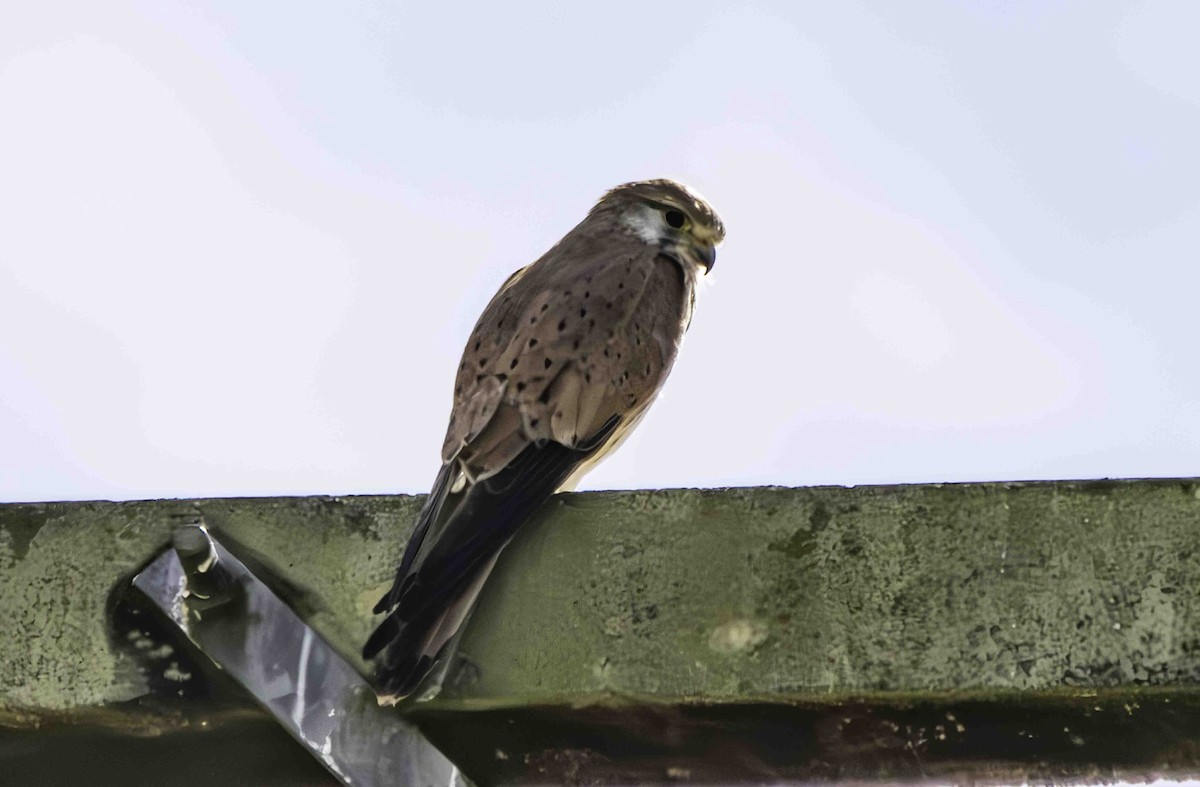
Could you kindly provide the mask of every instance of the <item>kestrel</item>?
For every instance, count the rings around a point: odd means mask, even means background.
[[[579,478],[622,441],[638,423],[665,382],[691,318],[697,280],[714,266],[716,246],[724,239],[724,224],[704,200],[682,185],[666,179],[627,183],[606,193],[583,220],[541,258],[511,276],[489,303],[471,334],[457,372],[450,420],[442,451],[442,466],[402,557],[392,589],[376,605],[374,612],[388,614],[363,647],[365,660],[383,652],[375,673],[380,702],[396,702],[412,693],[430,671],[466,617],[498,557],[520,526],[556,491],[572,488]]]

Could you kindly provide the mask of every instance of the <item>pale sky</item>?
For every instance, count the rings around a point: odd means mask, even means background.
[[[671,176],[701,191],[729,228],[670,382],[636,435],[580,488],[830,484],[1193,475],[1200,473],[1200,78],[1200,4],[1191,2],[753,3],[200,3],[115,1],[14,3],[0,13],[0,501],[425,491],[436,471],[458,356],[477,315],[509,273],[535,259],[582,218],[603,190],[627,180]]]

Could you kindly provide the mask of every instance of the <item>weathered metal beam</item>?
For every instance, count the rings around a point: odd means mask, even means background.
[[[442,695],[412,716],[479,783],[565,778],[736,778],[757,773],[797,779],[850,775],[865,779],[971,774],[1006,778],[1200,773],[1200,481],[1171,480],[601,493],[561,496],[518,536],[499,563],[447,675]],[[0,720],[8,729],[76,720],[120,730],[162,732],[249,714],[243,701],[122,593],[130,577],[168,543],[173,522],[199,516],[352,663],[371,624],[370,607],[386,585],[420,501],[410,496],[7,505],[0,507]],[[709,754],[723,751],[741,766],[721,770]]]

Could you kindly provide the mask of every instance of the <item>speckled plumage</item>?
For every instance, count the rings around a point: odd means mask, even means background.
[[[552,493],[568,486],[620,442],[655,398],[671,368],[691,317],[696,279],[712,265],[715,245],[724,238],[724,226],[704,201],[677,183],[660,180],[626,184],[607,193],[588,216],[540,259],[512,275],[483,312],[469,339],[456,375],[452,413],[442,451],[443,467],[402,561],[394,587],[376,608],[390,613],[363,650],[368,659],[386,647],[378,673],[381,696],[396,699],[413,691],[464,619],[496,557],[518,526]]]

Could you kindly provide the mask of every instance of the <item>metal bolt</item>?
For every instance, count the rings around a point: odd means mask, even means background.
[[[233,582],[219,561],[215,546],[204,524],[182,526],[174,532],[172,540],[173,547],[183,567],[187,580],[185,596],[192,603],[199,602],[199,606],[214,606],[228,599]]]

